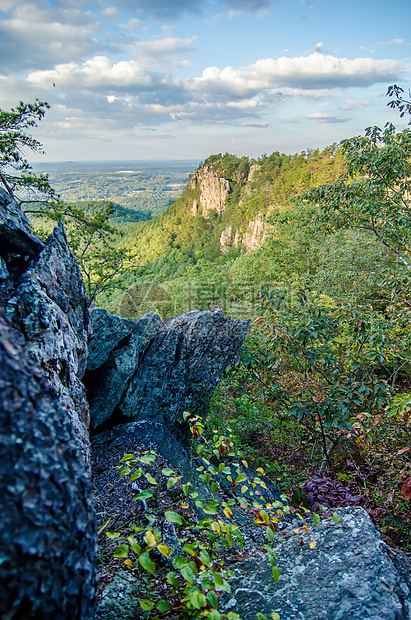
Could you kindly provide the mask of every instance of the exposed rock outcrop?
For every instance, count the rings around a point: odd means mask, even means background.
[[[81,382],[86,366],[87,354],[87,335],[89,327],[89,311],[83,283],[78,266],[68,246],[63,226],[60,224],[50,236],[38,255],[31,260],[27,268],[17,279],[11,296],[5,302],[5,316],[8,321],[23,337],[29,350],[41,367],[45,375],[56,390],[69,415],[86,458],[88,450],[88,433],[89,413],[84,388]]]
[[[97,428],[110,419],[110,425],[127,420],[150,420],[172,428],[181,420],[182,412],[187,409],[203,409],[205,398],[213,393],[225,369],[234,362],[249,329],[249,321],[225,319],[221,309],[210,311],[193,311],[172,319],[161,321],[157,314],[148,313],[136,323],[115,317],[100,309],[92,311],[93,334],[90,340],[90,364],[84,380],[89,398],[92,428]],[[99,361],[96,365],[96,351],[99,351]]]
[[[88,303],[80,270],[68,245],[63,225],[57,226],[45,244],[35,235],[31,233],[28,220],[17,204],[4,190],[0,189],[0,306],[6,319],[16,330],[56,391],[71,420],[84,455],[88,459],[89,442],[88,437],[89,409],[81,379],[86,368],[89,321]]]
[[[246,251],[253,251],[262,246],[268,234],[270,227],[264,219],[262,214],[260,212],[253,220],[248,223],[248,229],[242,232],[238,229],[233,229],[232,225],[227,226],[227,228],[223,230],[220,239],[220,247],[223,254],[227,253],[232,246],[236,248],[242,245]]]
[[[2,250],[2,254],[15,254],[23,256],[34,256],[42,249],[43,245],[39,237],[31,232],[29,222],[27,218],[17,204],[4,190],[0,188],[0,246]]]
[[[2,504],[0,534],[0,617],[9,620],[43,620],[70,619],[87,620],[94,617],[95,573],[96,569],[94,513],[88,476],[85,472],[78,445],[66,413],[53,390],[43,376],[43,371],[30,359],[25,346],[17,340],[14,330],[0,317],[0,491]]]
[[[225,201],[231,190],[230,182],[213,171],[213,168],[209,166],[203,166],[190,176],[188,188],[193,190],[198,184],[201,192],[200,198],[201,212],[204,217],[208,218],[212,210],[222,216],[225,212]],[[197,200],[194,200],[191,211],[194,216],[198,211],[198,205]]]
[[[286,620],[345,620],[351,618],[358,620],[405,620],[409,618],[411,599],[409,584],[395,566],[368,515],[364,509],[357,507],[337,510],[341,520],[337,524],[323,519],[318,527],[312,526],[310,535],[302,528],[296,528],[285,531],[273,542],[273,550],[278,554],[280,574],[279,582],[274,584],[270,564],[265,556],[245,561],[234,568],[235,578],[232,582],[232,596],[226,607],[240,614],[242,620],[255,620],[257,611],[269,617],[273,610]],[[312,550],[309,546],[310,540],[317,544]]]

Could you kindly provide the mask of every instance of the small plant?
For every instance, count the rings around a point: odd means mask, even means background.
[[[192,480],[186,481],[173,469],[166,467],[161,470],[161,481],[153,471],[159,456],[153,451],[125,454],[119,464],[120,475],[137,484],[139,489],[134,499],[142,505],[146,524],[132,525],[132,534],[124,536],[119,532],[107,532],[106,537],[119,543],[113,553],[114,557],[122,559],[131,572],[149,573],[161,582],[163,595],[156,593],[139,601],[145,617],[156,617],[159,612],[162,616],[197,618],[240,620],[234,612],[222,613],[221,608],[222,595],[231,593],[230,580],[235,574],[230,569],[231,562],[245,553],[243,533],[234,520],[236,510],[247,516],[257,525],[265,530],[267,542],[263,545],[272,566],[273,580],[277,582],[280,575],[277,563],[278,557],[271,547],[277,525],[289,510],[284,496],[284,502],[268,503],[264,497],[267,487],[263,477],[265,472],[260,468],[251,475],[247,473],[249,463],[236,452],[231,437],[214,432],[207,439],[203,420],[187,412],[183,415],[190,424],[194,456],[198,459],[197,475],[203,486],[201,497]],[[173,510],[166,510],[160,515],[154,508],[160,488],[165,483],[168,491],[174,491]],[[175,533],[175,549],[169,547],[164,538],[164,530],[171,526]],[[225,487],[229,489],[231,497],[226,500]],[[271,618],[278,620],[280,616],[273,611]],[[259,613],[260,620],[266,617]]]

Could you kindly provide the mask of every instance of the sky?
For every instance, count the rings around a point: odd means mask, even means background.
[[[399,128],[406,126],[395,111],[387,108],[386,87],[395,83],[407,90],[411,85],[411,0],[119,0],[111,3],[101,0],[0,0],[0,109],[9,110],[19,102],[47,101],[51,107],[32,135],[43,143],[46,155],[26,155],[31,162],[106,160],[187,159],[203,160],[212,153],[226,152],[256,157],[276,151],[295,153],[310,148],[321,148],[351,136],[362,134],[367,126],[392,122]]]

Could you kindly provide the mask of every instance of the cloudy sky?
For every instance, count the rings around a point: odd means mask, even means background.
[[[397,113],[387,108],[386,87],[394,82],[406,88],[411,87],[411,0],[113,0],[0,0],[0,108],[9,109],[19,101],[45,100],[52,106],[34,133],[48,152],[41,161],[155,159],[203,159],[215,151],[257,156],[277,150],[292,153],[311,147],[320,147],[360,133],[369,125],[383,125],[388,119],[400,126]]]

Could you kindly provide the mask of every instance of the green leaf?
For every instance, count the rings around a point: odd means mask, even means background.
[[[142,567],[149,572],[149,573],[154,574],[155,570],[155,565],[152,561],[149,556],[149,552],[145,552],[139,556],[138,560]]]
[[[155,604],[151,601],[147,600],[141,600],[140,603],[141,608],[145,611],[150,611],[153,609],[154,605]]]
[[[334,523],[338,523],[341,519],[339,515],[338,514],[334,512],[332,518],[332,519]]]
[[[163,612],[169,611],[172,609],[171,607],[166,601],[162,600],[157,603],[157,607],[158,611]]]
[[[260,620],[268,620],[267,617],[263,614],[259,612],[257,612],[257,619]]]
[[[106,536],[110,539],[115,539],[119,537],[120,535],[120,533],[118,532],[113,533],[109,532],[106,532]]]
[[[171,469],[169,468],[165,468],[163,469],[162,470],[162,474],[166,476],[170,476],[174,475],[175,472]]]
[[[272,568],[273,578],[276,584],[278,581],[280,576],[280,572],[278,566],[273,566]]]
[[[193,584],[195,580],[195,576],[190,566],[186,565],[182,566],[180,570],[181,574],[186,581],[192,584]]]
[[[130,537],[127,537],[127,541],[129,542],[130,546],[134,553],[136,553],[138,556],[141,552],[141,548],[140,546],[132,536],[128,536]]]
[[[119,475],[120,475],[120,478],[125,477],[123,476],[127,475],[132,472],[131,471],[130,467],[127,466],[123,468]]]
[[[139,468],[129,479],[130,482],[135,480],[141,477],[141,476],[143,472],[141,468]]]
[[[172,477],[167,480],[167,489],[170,489],[176,485],[179,480],[180,479],[176,477]]]
[[[144,455],[140,457],[140,461],[146,464],[150,465],[156,461],[157,455],[154,453],[147,453],[149,454],[144,454]]]
[[[124,462],[135,458],[135,455],[130,453],[129,454],[125,454],[120,460],[120,462]]]
[[[144,473],[145,477],[149,483],[153,485],[158,486],[158,484],[157,482],[150,473]]]
[[[240,483],[246,480],[247,480],[247,476],[244,473],[240,472],[237,477],[235,481],[235,483],[239,484]]]
[[[128,545],[124,544],[123,544],[116,548],[116,549],[113,554],[114,557],[119,558],[127,557],[129,548]]]
[[[189,554],[189,555],[194,556],[196,555],[196,551],[192,545],[188,543],[183,546],[182,550]]]
[[[134,497],[134,501],[138,501],[138,500],[142,501],[153,497],[154,493],[152,490],[148,489],[139,493]]]
[[[176,573],[172,571],[171,571],[167,574],[166,578],[168,583],[173,586],[176,590],[178,590],[179,584],[179,582],[176,576]]]
[[[197,589],[193,590],[195,591],[190,592],[189,597],[189,599],[193,606],[197,609],[201,609],[206,606],[207,602],[207,600],[204,594]]]
[[[214,590],[212,590],[208,592],[206,596],[207,600],[211,606],[215,609],[219,608],[218,607],[218,598]]]
[[[317,513],[313,513],[313,520],[316,525],[319,525],[321,520],[320,517]]]
[[[275,533],[273,529],[272,529],[270,525],[266,531],[267,540],[270,542],[273,542],[275,538]]]
[[[176,556],[174,559],[173,563],[176,568],[179,569],[183,566],[187,565],[188,562],[187,561],[183,556]]]
[[[209,590],[214,588],[214,582],[208,577],[204,577],[201,582],[201,587],[206,590]]]
[[[171,511],[166,511],[165,513],[165,517],[168,522],[173,523],[182,524],[182,518],[178,513]]]
[[[207,616],[207,620],[219,620],[221,619],[221,615],[217,610],[213,609],[211,610],[210,610]]]
[[[219,573],[217,573],[213,574],[213,576],[214,581],[215,585],[217,591],[224,591],[230,594],[231,590],[231,589],[228,583]]]
[[[211,565],[211,561],[210,557],[208,553],[205,549],[202,549],[198,557],[204,566],[208,567]]]

